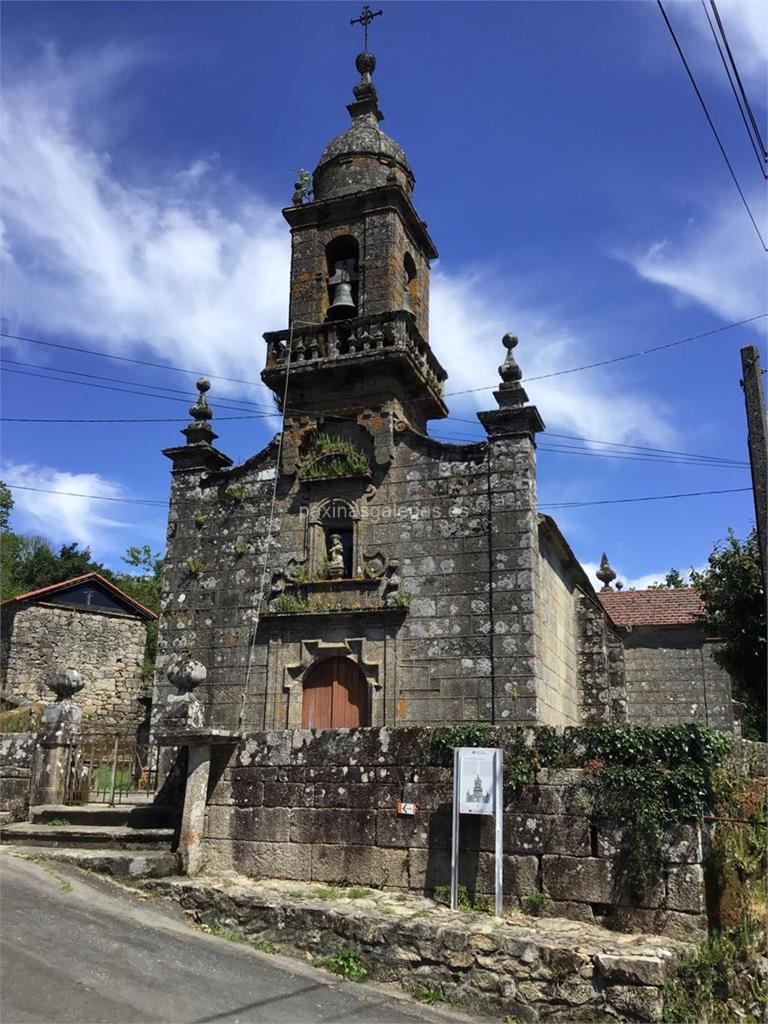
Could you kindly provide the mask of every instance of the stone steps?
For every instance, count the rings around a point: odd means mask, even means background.
[[[0,827],[0,842],[13,845],[53,848],[156,850],[169,851],[174,837],[174,830],[170,828],[138,828],[122,825],[112,825],[50,824],[21,822]]]
[[[13,854],[36,860],[40,860],[69,865],[119,878],[164,878],[178,873],[178,863],[176,855],[168,850],[123,850],[119,849],[42,847],[38,845],[14,845],[8,850]]]
[[[83,805],[38,805],[30,809],[30,823],[50,825],[51,820],[65,820],[72,826],[99,826],[150,829],[170,828],[173,824],[173,812],[171,808],[151,804],[125,805],[110,806],[106,804],[87,804]]]

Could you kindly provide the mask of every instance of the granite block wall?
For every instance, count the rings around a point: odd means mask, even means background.
[[[208,679],[198,694],[208,709],[209,725],[235,729],[241,714],[247,729],[297,727],[301,722],[302,679],[315,660],[328,652],[354,659],[368,682],[372,724],[436,724],[457,721],[535,722],[537,705],[533,578],[536,558],[535,470],[533,444],[525,435],[495,439],[491,444],[453,445],[431,439],[407,428],[393,404],[387,414],[395,426],[382,453],[383,415],[344,425],[345,432],[372,446],[372,473],[366,477],[312,481],[281,472],[271,516],[277,452],[275,443],[238,468],[205,473],[191,469],[174,470],[158,645],[157,706],[166,694],[165,669],[174,653],[191,656],[207,665]],[[353,525],[353,580],[322,582],[322,599],[306,609],[280,615],[269,586],[276,575],[300,572],[313,579],[327,555],[320,518],[334,502],[348,507]],[[282,460],[300,458],[302,439],[315,421],[293,424]],[[404,603],[387,602],[378,586],[395,588],[395,578]],[[271,527],[265,588],[259,598],[269,523]],[[390,567],[387,579],[370,574],[376,562]]]
[[[0,733],[0,820],[11,821],[25,820],[29,804],[31,779],[36,739],[34,733]]]
[[[630,631],[624,631],[623,639],[628,711],[631,722],[647,725],[667,725],[690,722],[701,722],[728,732],[733,732],[733,718],[730,677],[714,660],[713,655],[716,645],[704,639],[699,630],[683,628],[666,629],[635,627]]]
[[[450,881],[452,770],[445,755],[432,753],[429,730],[416,728],[265,732],[251,735],[234,750],[216,749],[204,840],[204,862],[207,872],[234,870],[249,876],[367,885],[429,893]],[[515,906],[537,892],[546,895],[545,913],[624,928],[682,936],[698,935],[706,930],[701,842],[697,827],[684,822],[667,839],[663,872],[638,900],[628,890],[622,869],[628,836],[613,822],[594,818],[590,791],[580,770],[541,771],[535,783],[509,793],[505,803],[504,840],[504,899]],[[493,888],[493,819],[463,817],[461,831],[460,881],[474,894],[491,895]],[[412,818],[397,814],[397,801],[416,802],[418,812]]]
[[[72,666],[81,673],[86,687],[74,698],[88,721],[106,725],[130,725],[144,720],[145,708],[138,701],[149,696],[149,683],[141,679],[146,638],[146,626],[143,620],[133,616],[45,604],[23,604],[3,610],[3,630],[6,637],[2,666],[2,694],[19,701],[33,702],[52,699],[44,681],[51,672]]]

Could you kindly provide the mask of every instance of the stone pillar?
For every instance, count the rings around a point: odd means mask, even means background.
[[[201,874],[203,868],[203,854],[202,843],[204,836],[205,819],[211,759],[211,745],[207,743],[190,743],[189,748],[188,768],[178,851],[182,873],[189,875]]]
[[[30,802],[31,806],[46,804],[63,804],[77,784],[78,760],[81,731],[82,710],[74,703],[73,696],[85,686],[77,670],[69,668],[52,674],[45,683],[57,696],[56,702],[45,709],[42,718],[34,762]]]
[[[202,871],[202,846],[210,769],[211,749],[210,741],[204,734],[204,709],[192,690],[207,679],[207,669],[202,663],[181,654],[172,660],[167,672],[168,679],[177,689],[177,693],[168,695],[158,721],[158,735],[172,736],[175,744],[186,746],[188,750],[187,773],[178,851],[182,872],[193,876]]]

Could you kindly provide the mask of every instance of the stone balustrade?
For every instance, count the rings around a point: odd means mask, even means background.
[[[390,313],[294,328],[290,361],[292,366],[313,362],[358,356],[389,350],[404,350],[411,356],[428,384],[437,395],[443,395],[446,373],[417,329],[414,315],[407,311],[395,311]],[[290,330],[269,332],[264,335],[268,347],[267,370],[278,369],[287,364]]]

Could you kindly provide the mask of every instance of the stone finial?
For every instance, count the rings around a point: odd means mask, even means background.
[[[360,81],[353,86],[354,102],[348,105],[348,110],[353,119],[368,114],[373,114],[377,121],[384,120],[378,105],[378,94],[372,79],[372,75],[376,67],[376,57],[367,50],[357,55],[355,62],[356,69],[360,75]]]
[[[46,679],[46,685],[56,696],[57,703],[70,699],[77,693],[83,689],[85,684],[80,673],[76,670],[71,668],[68,668],[52,672]]]
[[[211,387],[210,381],[205,378],[199,378],[196,383],[198,394],[197,400],[190,406],[189,411],[193,421],[181,431],[187,437],[187,444],[211,444],[217,437],[210,425],[209,421],[214,417],[206,397],[206,393]]]
[[[190,658],[176,658],[169,665],[166,674],[170,682],[183,692],[190,692],[207,679],[207,669],[202,663]]]
[[[519,338],[515,335],[507,332],[502,339],[502,344],[507,350],[507,354],[504,362],[499,368],[499,375],[504,383],[511,383],[519,381],[522,376],[522,371],[513,355],[513,351],[519,343]]]
[[[595,574],[598,580],[603,583],[603,587],[601,588],[601,592],[611,592],[612,588],[610,584],[616,579],[617,574],[612,568],[608,560],[607,554],[603,552],[599,568]]]
[[[502,343],[507,351],[506,357],[503,363],[499,368],[499,374],[502,380],[499,390],[494,393],[500,408],[510,408],[524,405],[528,400],[527,393],[520,383],[522,376],[522,371],[513,354],[513,350],[517,347],[519,340],[516,335],[507,332],[502,339]]]

